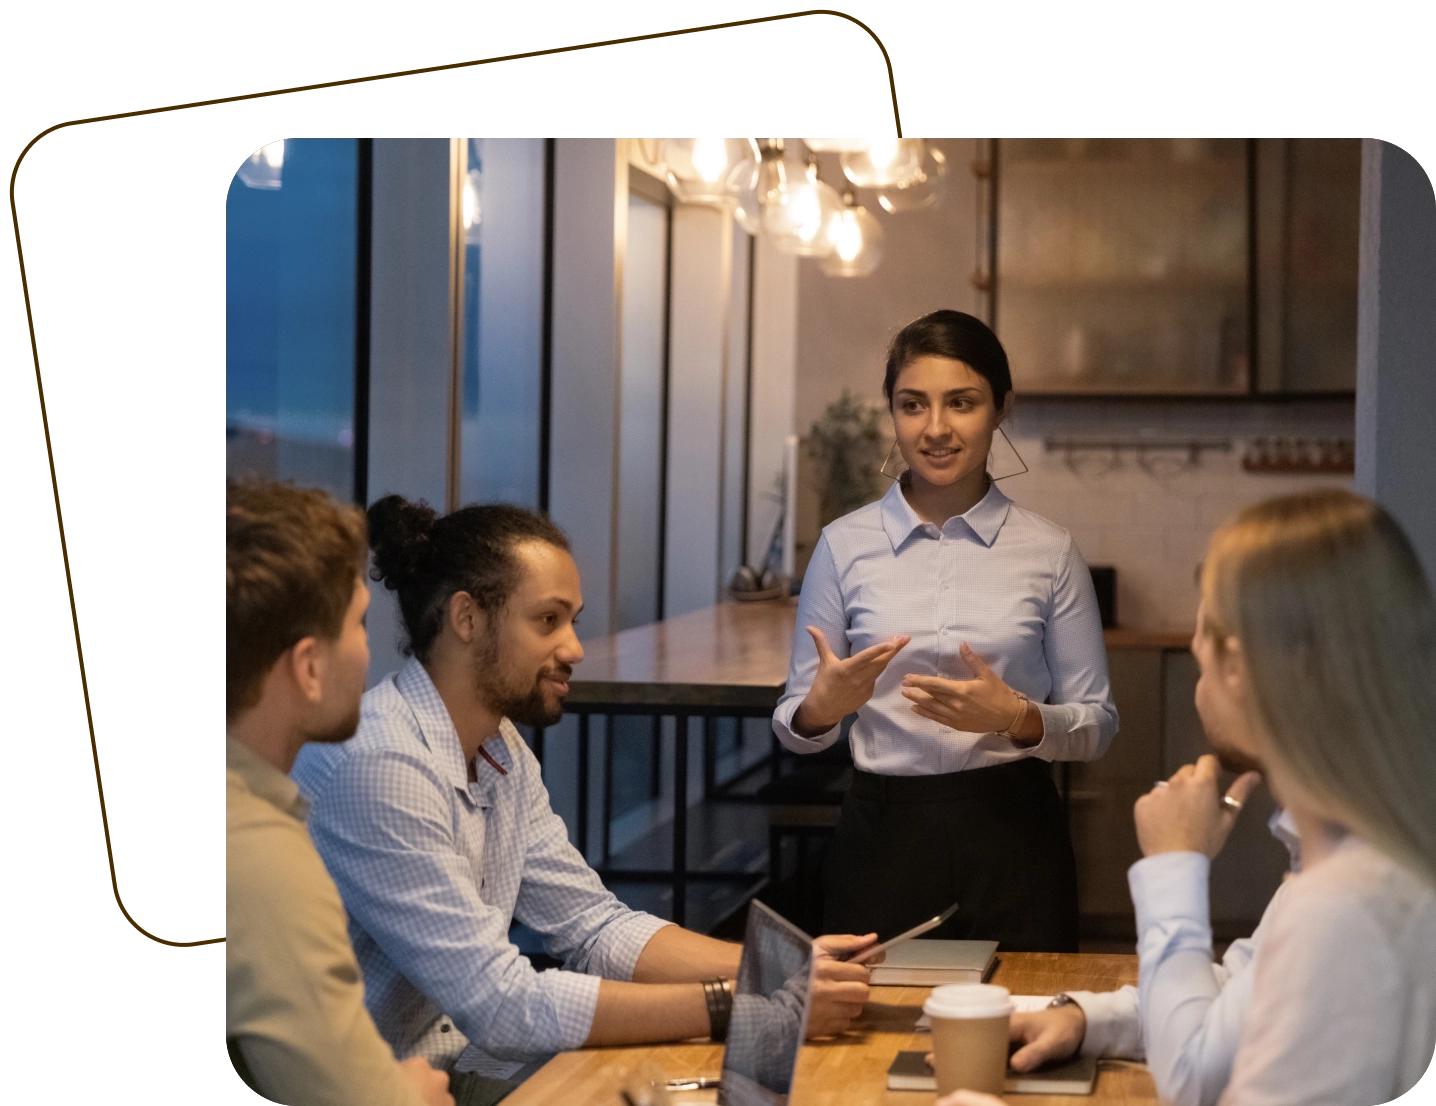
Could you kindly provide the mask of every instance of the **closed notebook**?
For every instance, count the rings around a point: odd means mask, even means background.
[[[885,960],[871,968],[870,984],[877,986],[936,986],[953,983],[977,983],[986,978],[996,961],[997,942],[988,940],[961,940],[913,939],[898,945],[887,951]]]
[[[1008,1070],[1004,1083],[1004,1094],[1086,1095],[1093,1093],[1097,1071],[1097,1057],[1079,1056],[1032,1072],[1020,1073]],[[888,1072],[887,1089],[896,1091],[907,1090],[932,1092],[936,1090],[936,1078],[922,1051],[903,1051],[898,1053]]]

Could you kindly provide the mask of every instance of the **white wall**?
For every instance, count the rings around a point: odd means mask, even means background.
[[[731,215],[707,206],[678,204],[673,209],[669,381],[669,414],[664,616],[671,617],[711,606],[718,600],[727,404],[728,322],[732,253]]]
[[[452,375],[450,308],[450,143],[448,139],[375,139],[373,145],[373,212],[371,314],[370,418],[368,493],[370,503],[390,493],[425,500],[441,513],[445,510],[449,427],[449,392]],[[397,645],[402,629],[396,600],[382,585],[371,580],[369,687],[404,662]]]
[[[747,561],[757,569],[762,565],[771,534],[783,505],[777,490],[783,469],[785,439],[793,433],[795,404],[798,393],[798,305],[799,259],[776,251],[766,237],[757,238],[754,284],[749,502],[750,520]]]

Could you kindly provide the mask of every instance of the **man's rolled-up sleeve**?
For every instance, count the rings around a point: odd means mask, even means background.
[[[600,979],[568,971],[537,971],[508,939],[507,918],[480,898],[469,859],[458,849],[450,810],[443,798],[447,783],[419,758],[388,750],[358,752],[343,759],[310,816],[310,830],[341,893],[348,912],[406,978],[448,1016],[468,1039],[496,1058],[526,1061],[581,1046],[589,1035]]]

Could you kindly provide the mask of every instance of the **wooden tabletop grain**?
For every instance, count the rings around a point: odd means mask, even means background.
[[[929,988],[883,987],[873,989],[873,999],[855,1025],[843,1037],[807,1043],[800,1054],[790,1106],[851,1106],[856,1103],[889,1106],[933,1106],[934,1093],[886,1091],[886,1071],[899,1050],[927,1050],[931,1036],[913,1030]],[[561,1103],[565,1106],[621,1106],[620,1090],[639,1073],[658,1079],[719,1075],[722,1046],[706,1042],[647,1047],[592,1049],[559,1054],[504,1101],[506,1106],[536,1106]],[[1137,957],[1128,955],[1000,953],[1000,963],[991,980],[1017,994],[1049,995],[1062,990],[1110,990],[1137,981]],[[1155,1106],[1158,1099],[1150,1076],[1144,1066],[1120,1061],[1102,1061],[1094,1095],[1087,1098],[1011,1094],[1007,1100],[1026,1106],[1108,1106]],[[715,1091],[673,1092],[673,1106],[715,1102]]]
[[[761,708],[775,706],[785,686],[796,622],[796,598],[751,602],[731,601],[585,643],[585,658],[575,670],[566,704],[575,710],[624,705]],[[1186,649],[1191,634],[1123,628],[1104,631],[1107,648]]]

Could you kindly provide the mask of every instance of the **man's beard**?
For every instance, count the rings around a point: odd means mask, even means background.
[[[561,697],[551,701],[545,693],[542,684],[543,677],[550,674],[566,679],[572,669],[542,670],[536,675],[532,684],[525,689],[506,685],[501,667],[496,633],[484,640],[478,650],[477,663],[479,679],[478,693],[487,708],[517,724],[538,727],[548,727],[557,724],[563,715],[563,702]]]

